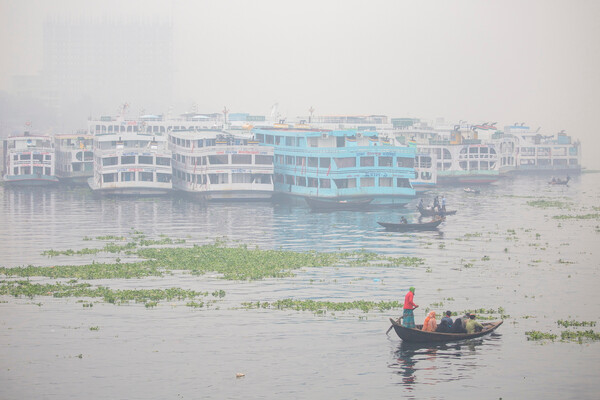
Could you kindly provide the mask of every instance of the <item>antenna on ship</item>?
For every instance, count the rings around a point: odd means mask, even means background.
[[[225,105],[224,108],[222,112],[224,115],[224,123],[227,124],[227,115],[229,112],[229,111]]]
[[[313,114],[313,112],[316,110],[311,106],[308,111],[309,111],[310,115],[309,117],[309,121],[307,122],[311,123]]]

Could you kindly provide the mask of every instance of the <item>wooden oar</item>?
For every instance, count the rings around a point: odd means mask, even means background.
[[[395,325],[391,325],[389,329],[386,331],[386,335],[388,335],[390,331],[393,327]],[[400,320],[401,321],[403,317],[402,316],[400,317],[396,320],[398,324],[400,324]]]

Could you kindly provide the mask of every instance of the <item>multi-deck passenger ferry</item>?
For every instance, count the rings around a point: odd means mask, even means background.
[[[93,136],[88,134],[80,133],[82,134],[65,134],[55,135],[54,139],[56,154],[56,175],[60,180],[68,183],[87,184],[87,180],[93,176],[93,169],[94,155],[92,150],[93,140]]]
[[[377,132],[350,130],[336,130],[314,129],[304,123],[299,126],[277,124],[272,127],[256,127],[251,130],[260,144],[274,148],[274,185],[275,193],[308,198],[325,198],[335,200],[371,199],[370,206],[403,206],[415,197],[415,191],[410,181],[414,176],[415,148],[392,145],[392,139],[379,136]]]
[[[165,194],[172,189],[171,153],[168,148],[166,135],[141,132],[122,132],[116,133],[96,134],[93,139],[94,167],[93,177],[88,179],[88,184],[94,191],[104,194],[117,194],[154,195]]]
[[[260,200],[271,199],[273,192],[273,148],[261,146],[247,134],[234,134],[219,130],[207,130],[190,129],[172,131],[169,135],[169,145],[173,155],[173,188],[199,197],[208,200]]]
[[[3,149],[5,170],[4,181],[9,184],[14,185],[45,185],[57,183],[58,179],[55,174],[55,150],[52,137],[28,132],[24,132],[23,136],[10,136],[5,140]]]
[[[535,173],[539,172],[560,173],[577,173],[581,171],[581,146],[579,141],[573,141],[564,131],[554,135],[544,135],[531,131],[529,127],[522,125],[513,125],[504,127],[504,132],[497,132],[491,140],[500,148],[501,162],[500,168],[502,173]]]

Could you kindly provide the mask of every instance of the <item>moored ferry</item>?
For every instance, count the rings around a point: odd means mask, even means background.
[[[171,153],[168,149],[166,135],[156,134],[150,134],[143,132],[125,132],[121,133],[95,134],[93,141],[94,163],[94,172],[92,177],[88,179],[88,185],[96,192],[103,194],[130,195],[158,195],[168,193],[172,187]]]
[[[60,180],[68,183],[87,184],[87,180],[93,176],[94,157],[92,149],[93,143],[93,136],[88,134],[80,133],[82,134],[60,134],[54,136],[55,149],[56,153],[56,175]]]
[[[436,156],[435,154],[417,153],[415,156],[415,161],[414,165],[415,171],[415,175],[414,179],[411,179],[411,183],[416,192],[421,193],[435,188],[437,184],[437,169]]]
[[[355,201],[359,199],[371,199],[368,206],[404,206],[416,195],[410,181],[414,176],[415,148],[393,145],[393,140],[370,131],[313,129],[308,126],[295,126],[282,124],[270,127],[255,127],[252,131],[256,138],[262,145],[274,147],[274,188],[276,194],[300,197],[348,201]]]
[[[21,136],[10,136],[4,142],[3,148],[5,171],[3,178],[5,182],[11,185],[44,185],[53,184],[58,182],[55,172],[55,150],[52,137],[47,135],[33,134],[27,131]]]
[[[581,169],[581,146],[579,141],[573,141],[563,130],[555,135],[543,135],[522,124],[506,126],[503,132],[497,132],[492,138],[493,142],[500,148],[502,173],[579,173]]]
[[[231,133],[220,130],[190,129],[172,131],[169,135],[169,146],[173,155],[173,188],[206,200],[266,200],[271,198],[273,193],[273,148],[261,146],[248,134]]]

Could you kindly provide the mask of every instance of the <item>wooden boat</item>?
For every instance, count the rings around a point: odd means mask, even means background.
[[[439,219],[424,223],[398,223],[376,222],[380,225],[384,227],[388,230],[399,231],[421,231],[434,230],[443,222],[444,218],[439,218]]]
[[[306,196],[305,200],[312,210],[319,211],[349,210],[354,210],[358,211],[367,209],[369,204],[374,200],[372,198],[350,199],[347,200],[343,199],[312,198],[311,198]]]
[[[480,190],[479,189],[475,189],[468,187],[469,188],[464,188],[464,192],[468,193],[479,194],[480,192]]]
[[[550,182],[549,180],[548,184],[553,185],[567,185],[570,179],[570,178],[568,175],[567,178],[563,180],[559,179],[555,179],[553,178]]]
[[[390,319],[392,326],[397,334],[404,342],[425,343],[458,341],[480,337],[489,334],[499,327],[503,322],[503,320],[487,323],[482,323],[484,330],[470,334],[464,333],[452,333],[428,332],[420,330],[423,325],[417,325],[415,329],[404,327],[392,318]]]
[[[426,217],[431,216],[435,216],[437,215],[442,216],[452,215],[456,214],[457,210],[449,210],[443,213],[434,209],[425,208],[421,208],[417,207],[417,208],[422,216],[426,216]]]

